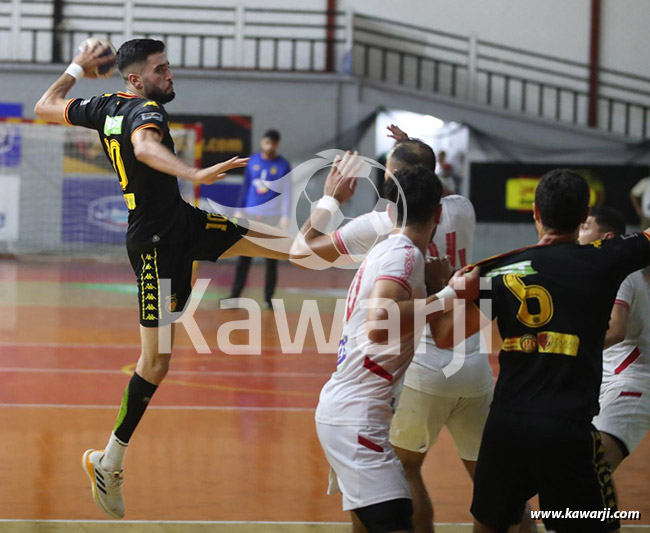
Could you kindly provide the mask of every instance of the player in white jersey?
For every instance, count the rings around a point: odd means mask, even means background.
[[[436,441],[443,426],[447,426],[456,444],[458,454],[472,479],[492,395],[493,377],[488,358],[480,352],[480,333],[472,336],[454,351],[438,349],[428,328],[421,338],[420,345],[406,373],[404,391],[393,421],[390,440],[405,469],[413,497],[415,530],[419,532],[433,531],[433,507],[421,475],[421,469],[428,450]],[[472,240],[475,228],[475,213],[470,200],[458,195],[451,195],[441,198],[442,210],[441,220],[435,235],[428,247],[430,257],[449,258],[452,267],[459,268],[466,266],[471,259]],[[337,247],[350,257],[362,257],[372,245],[377,229],[390,227],[391,221],[387,213],[372,212],[357,218],[335,232],[334,237]]]
[[[600,432],[605,449],[605,456],[613,470],[635,449],[650,429],[650,320],[650,270],[633,272],[621,283],[612,311],[603,354],[603,379],[599,396],[600,412],[594,419],[593,423]],[[600,239],[607,239],[625,233],[625,223],[620,213],[612,209],[594,209],[580,231],[580,243],[585,244]]]
[[[493,387],[492,373],[487,356],[480,353],[479,333],[465,341],[464,345],[456,348],[456,359],[453,350],[442,350],[437,348],[427,328],[405,378],[405,388],[391,429],[391,442],[406,471],[413,498],[415,531],[428,532],[433,530],[433,507],[421,475],[421,468],[428,450],[435,442],[443,426],[447,426],[456,444],[458,453],[471,477],[474,471],[484,425],[487,418]],[[443,196],[441,220],[435,235],[428,247],[428,254],[433,257],[449,257],[452,267],[465,267],[470,260],[475,223],[475,214],[471,201],[459,195]],[[339,254],[347,256],[352,261],[364,258],[372,246],[391,230],[394,224],[388,212],[372,212],[358,217],[330,235],[308,235],[307,245],[333,262]],[[435,154],[426,144],[415,140],[404,143],[402,131],[401,140],[388,154],[387,168],[394,173],[418,160],[435,169]],[[330,174],[325,190],[337,195],[346,201],[344,186],[335,187],[334,175]],[[532,523],[529,519],[522,522],[522,531],[528,531]]]
[[[433,507],[421,474],[421,469],[428,450],[434,445],[443,426],[447,427],[456,445],[458,455],[473,480],[482,435],[492,398],[493,378],[487,355],[480,350],[480,334],[475,334],[454,350],[444,350],[437,347],[428,327],[406,375],[404,391],[391,428],[391,442],[405,469],[413,496],[415,531],[424,533],[433,532]],[[470,263],[475,220],[474,210],[470,200],[458,195],[450,195],[442,199],[442,217],[435,236],[429,247],[429,253],[435,257],[449,257],[452,267],[461,268]]]
[[[358,270],[348,292],[342,337],[339,347],[337,370],[322,389],[316,415],[318,436],[332,469],[329,492],[340,490],[343,494],[343,509],[352,511],[368,532],[404,532],[412,530],[411,521],[412,509],[409,487],[402,467],[389,442],[389,432],[393,412],[401,391],[403,376],[415,350],[415,341],[422,332],[415,330],[414,320],[415,312],[414,300],[426,298],[424,255],[440,217],[441,184],[431,170],[419,165],[400,171],[387,187],[388,199],[397,203],[397,220],[404,228],[394,230],[389,237],[373,248]],[[396,181],[401,186],[403,201],[398,201]],[[441,297],[440,293],[427,298],[429,303]]]

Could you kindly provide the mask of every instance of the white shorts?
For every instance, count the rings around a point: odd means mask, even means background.
[[[642,440],[650,428],[650,392],[647,386],[642,386],[615,380],[602,385],[600,393],[600,413],[594,418],[593,423],[598,430],[614,436],[621,440],[631,454]]]
[[[483,395],[475,397],[449,397],[433,395],[404,386],[397,409],[393,419],[390,435],[390,441],[394,446],[414,452],[425,453],[434,445],[443,426],[447,426],[456,445],[458,454],[461,459],[472,461],[477,460],[484,427],[492,398],[492,390]]]
[[[388,428],[345,426],[338,426],[316,422],[318,436],[328,461],[331,467],[328,494],[342,493],[343,510],[348,511],[387,501],[404,498],[411,499],[410,490],[401,463],[395,454],[389,441],[389,433]]]

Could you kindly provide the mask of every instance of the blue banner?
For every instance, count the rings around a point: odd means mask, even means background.
[[[5,122],[0,122],[0,166],[7,166],[14,167],[20,165],[21,147],[21,143],[20,130],[18,125]],[[0,102],[0,118],[22,117],[23,106],[22,103],[12,103]]]
[[[119,244],[125,243],[128,220],[128,210],[118,184],[115,179],[94,179],[68,178],[63,180],[62,189],[62,231],[61,238],[62,242],[73,242]]]

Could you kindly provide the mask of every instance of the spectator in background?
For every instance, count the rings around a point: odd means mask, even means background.
[[[640,220],[640,224],[641,228],[650,227],[650,176],[640,180],[630,191],[630,200]]]
[[[457,192],[456,191],[453,168],[450,163],[446,160],[446,153],[444,150],[440,150],[437,155],[438,168],[436,172],[443,185],[444,188],[451,193]]]
[[[235,216],[245,216],[250,219],[262,221],[272,226],[288,229],[291,200],[291,183],[289,178],[281,182],[281,187],[274,187],[278,192],[271,190],[268,186],[268,182],[279,180],[291,171],[290,163],[277,153],[280,141],[280,134],[277,130],[271,129],[264,134],[260,144],[261,151],[251,156],[250,161],[245,170],[244,181],[241,191],[238,204],[241,209]],[[229,298],[239,298],[245,286],[252,258],[242,256],[238,259],[234,281]],[[277,260],[267,259],[264,293],[265,308],[272,309],[271,303],[277,280]]]

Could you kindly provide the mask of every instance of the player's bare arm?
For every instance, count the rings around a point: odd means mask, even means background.
[[[304,224],[295,240],[291,250],[291,260],[297,260],[313,253],[326,260],[332,262],[339,258],[341,253],[336,246],[332,234],[325,234],[316,228],[325,228],[331,219],[332,213],[324,206],[318,206]],[[332,164],[324,186],[324,197],[331,197],[340,205],[349,200],[354,193],[356,182],[356,176],[364,162],[358,158],[358,152],[351,153],[347,151],[342,158],[337,156]]]
[[[393,301],[399,310],[399,329],[400,337],[404,337],[413,332],[414,326],[414,301],[410,292],[402,285],[394,281],[381,279],[375,282],[370,297],[372,303],[376,299],[378,304],[380,299]],[[382,327],[381,323],[389,318],[390,314],[388,310],[385,306],[374,306],[371,304],[366,315],[366,331],[370,340],[375,343],[382,344],[388,341],[388,330]]]
[[[425,322],[429,323],[433,321],[439,316],[445,314],[452,309],[451,300],[446,294],[441,291],[431,294],[424,301],[416,302],[403,285],[394,281],[381,279],[376,282],[371,293],[371,299],[385,299],[394,301],[399,312],[399,325],[400,337],[408,336],[414,332],[416,321],[416,314],[425,312],[425,305],[428,306],[441,299],[441,305],[426,315]],[[388,331],[377,325],[390,318],[390,314],[387,308],[382,306],[368,308],[367,317],[367,330],[370,340],[377,343],[385,343],[388,339]],[[442,280],[448,278],[449,269],[445,261],[437,260],[425,264],[425,279],[430,293],[438,289]]]
[[[629,310],[627,306],[619,304],[618,302],[613,306],[610,318],[609,327],[606,333],[603,349],[606,349],[624,340],[626,336],[628,322]]]
[[[163,137],[160,131],[155,128],[142,128],[133,134],[132,141],[136,158],[141,162],[161,172],[197,183],[207,185],[224,178],[227,171],[237,168],[241,168],[247,165],[249,158],[242,158],[234,157],[227,161],[202,169],[188,165],[171,152],[167,147],[162,144]]]
[[[445,312],[437,314],[427,320],[430,324],[430,329],[437,346],[443,349],[451,349],[459,342],[486,328],[491,323],[490,319],[484,316],[474,302],[478,299],[480,291],[480,269],[476,267],[469,267],[455,273],[449,281],[449,286],[455,293],[452,300],[465,300],[464,316],[465,320],[463,335],[454,335],[455,328],[460,325],[456,323],[456,313],[450,312],[454,305],[445,305]]]
[[[65,117],[65,111],[68,100],[66,96],[70,90],[76,83],[76,78],[65,72],[61,77],[50,86],[35,105],[34,111],[37,116],[43,120],[51,122],[66,124]],[[80,66],[84,72],[84,77],[91,78],[97,77],[94,72],[96,67],[106,64],[114,60],[113,56],[102,55],[107,48],[98,44],[94,46],[85,48],[74,58],[73,63]]]

